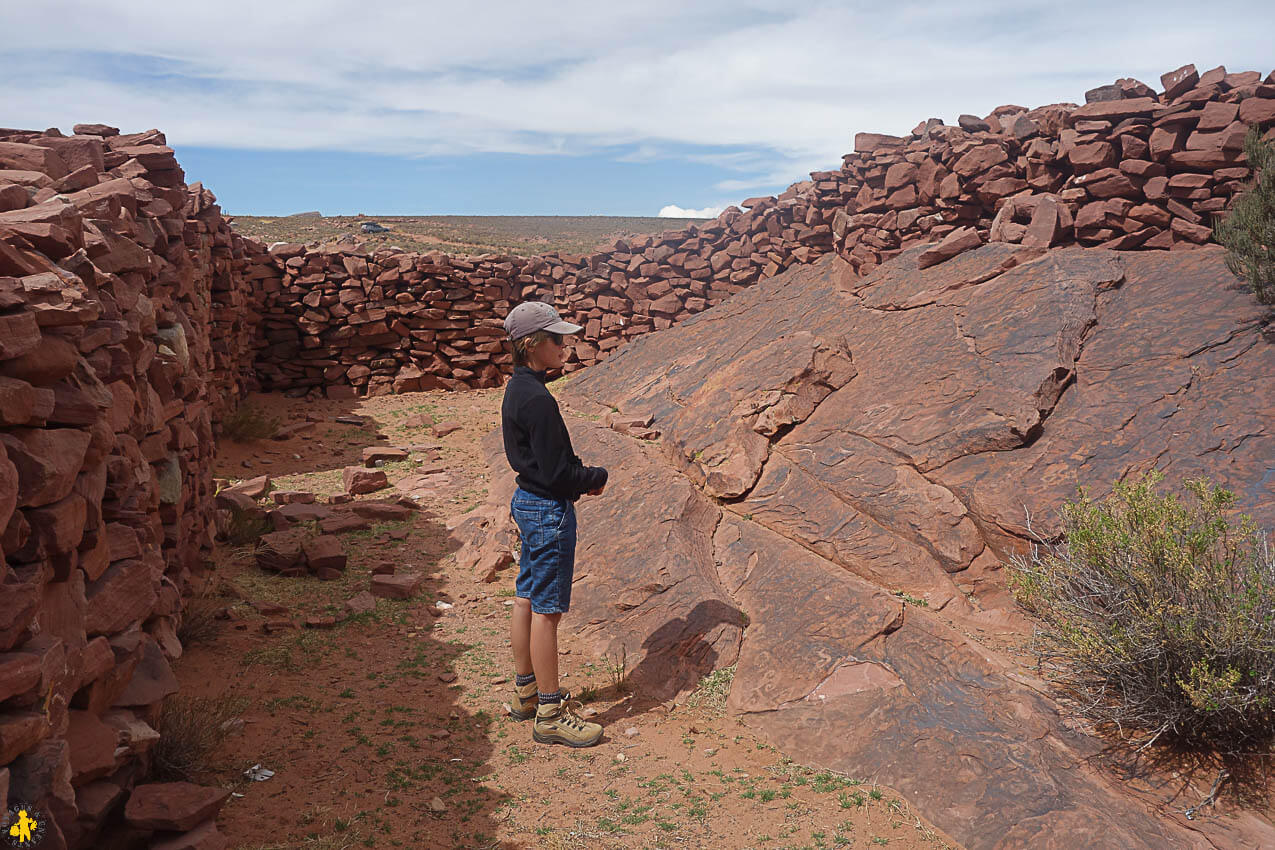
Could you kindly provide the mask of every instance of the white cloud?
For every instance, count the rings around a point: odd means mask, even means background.
[[[102,120],[134,131],[158,125],[174,144],[279,149],[328,148],[406,156],[477,152],[571,154],[625,147],[627,162],[672,157],[708,162],[739,173],[716,188],[745,192],[804,179],[810,170],[836,169],[857,131],[904,133],[930,115],[952,122],[962,111],[984,115],[998,105],[1080,101],[1086,89],[1128,75],[1158,86],[1159,74],[1191,60],[1202,70],[1224,62],[1233,70],[1270,70],[1269,32],[1275,31],[1275,3],[1215,2],[1206,17],[1188,3],[1008,0],[958,4],[904,0],[884,5],[825,1],[793,5],[770,0],[651,0],[639,7],[566,0],[548,6],[501,0],[481,4],[380,0],[352,12],[347,0],[228,0],[212,5],[149,0],[52,0],[6,8],[2,18],[22,50],[0,50],[6,72],[3,124],[39,128]]]
[[[722,213],[725,208],[724,206],[713,206],[696,209],[685,208],[675,205],[666,205],[659,210],[658,217],[677,218],[714,218]]]

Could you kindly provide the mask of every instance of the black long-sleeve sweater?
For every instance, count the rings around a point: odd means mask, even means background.
[[[604,486],[608,477],[606,468],[585,466],[573,452],[569,434],[555,398],[546,388],[547,372],[534,370],[526,366],[517,366],[506,386],[502,404],[502,427],[505,452],[510,465],[517,474],[516,483],[525,490],[546,498],[576,500],[586,492]]]

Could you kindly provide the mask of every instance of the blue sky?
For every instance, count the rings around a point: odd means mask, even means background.
[[[1158,87],[1159,75],[1184,63],[1267,73],[1275,66],[1275,5],[1268,2],[1125,2],[1006,0],[975,2],[779,2],[775,0],[649,0],[642,4],[493,0],[471,3],[323,0],[189,4],[155,0],[46,0],[40,3],[0,4],[0,29],[19,35],[0,48],[0,126],[39,128],[103,121],[131,132],[156,127],[165,130],[191,180],[202,180],[230,213],[274,215],[316,209],[328,214],[588,214],[653,215],[669,205],[710,212],[751,195],[776,193],[813,170],[835,169],[858,131],[905,133],[924,118],[987,113],[997,105],[1083,101],[1084,90],[1130,75]]]
[[[652,215],[691,186],[703,186],[734,177],[735,171],[676,158],[627,162],[614,153],[547,155],[508,153],[471,153],[412,158],[341,151],[282,151],[181,146],[178,155],[189,180],[200,180],[213,189],[226,212],[233,214],[282,215],[314,209],[328,214],[431,215]]]

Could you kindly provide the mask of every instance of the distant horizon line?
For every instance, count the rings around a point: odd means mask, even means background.
[[[223,215],[232,218],[264,218],[277,219],[296,218],[300,219],[317,218],[331,219],[340,218],[388,219],[421,218],[606,218],[629,219],[649,219],[655,221],[711,221],[714,217],[671,217],[652,215],[578,214],[471,214],[455,213],[371,214],[363,213],[347,214],[343,213],[329,214],[311,212],[280,214],[235,213],[223,209]]]

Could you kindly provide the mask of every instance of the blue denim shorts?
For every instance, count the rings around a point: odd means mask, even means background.
[[[516,596],[530,600],[533,612],[542,614],[565,613],[569,608],[573,578],[577,528],[574,504],[568,499],[548,499],[516,487],[510,506],[511,514],[520,531],[521,547],[518,576],[516,582]]]

